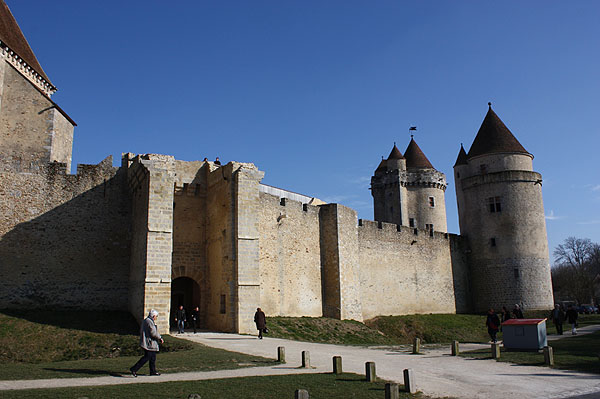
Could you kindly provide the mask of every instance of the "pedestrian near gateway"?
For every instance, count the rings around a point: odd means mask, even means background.
[[[185,323],[187,320],[185,311],[183,305],[180,305],[179,308],[176,313],[175,320],[177,324],[179,334],[183,334],[185,331],[184,332],[185,327]]]
[[[129,369],[133,377],[137,377],[137,373],[142,366],[147,362],[149,362],[150,374],[152,376],[157,376],[161,374],[156,371],[156,355],[159,350],[159,343],[165,343],[158,331],[156,324],[156,320],[158,316],[157,310],[151,309],[148,316],[142,323],[140,329],[140,346],[144,351],[144,355],[134,366]]]
[[[266,318],[265,314],[261,309],[259,306],[254,316],[254,321],[258,330],[258,338],[261,339],[263,338],[263,333],[266,328]]]
[[[499,329],[500,323],[498,316],[497,316],[492,308],[491,307],[488,311],[486,322],[486,325],[488,329],[488,333],[493,343],[497,343],[497,340],[496,336]]]

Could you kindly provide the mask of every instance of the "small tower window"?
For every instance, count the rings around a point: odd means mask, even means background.
[[[409,227],[413,227],[414,229],[415,225],[415,219],[413,218],[409,218]]]
[[[496,239],[497,238],[494,237],[490,238],[490,245],[491,247],[495,247],[496,245]]]
[[[497,213],[501,212],[502,209],[501,204],[501,197],[489,197],[488,200],[488,204],[490,212],[491,213]]]
[[[431,196],[429,198],[429,205],[431,208],[435,207],[435,198]]]
[[[433,224],[426,224],[426,231],[428,231],[430,236],[433,237],[434,233],[434,228]]]
[[[514,271],[514,276],[517,280],[520,276],[519,269],[515,268]]]
[[[480,164],[480,171],[482,174],[486,174],[487,172],[487,165],[485,164]]]
[[[225,296],[224,294],[220,296],[220,312],[221,314],[225,314],[226,312],[226,294]]]

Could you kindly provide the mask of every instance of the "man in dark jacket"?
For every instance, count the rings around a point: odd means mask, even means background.
[[[262,308],[257,308],[257,310],[254,316],[254,321],[259,332],[258,336],[259,340],[263,338],[262,332],[263,334],[264,329],[266,329],[266,318],[265,313],[260,309]]]
[[[196,334],[200,317],[199,308],[197,305],[192,312],[191,315],[193,326],[194,334]]]
[[[499,329],[500,323],[498,316],[497,316],[492,308],[491,307],[488,311],[486,322],[486,325],[488,329],[488,334],[489,334],[492,341],[492,342],[496,343],[497,341],[496,335]]]
[[[179,308],[176,313],[175,320],[177,323],[178,329],[178,333],[180,334],[184,333],[186,318],[186,313],[182,304],[181,306],[180,304]]]
[[[576,331],[577,324],[578,314],[573,305],[569,305],[568,309],[566,313],[566,317],[569,323],[571,324],[572,328],[572,335],[577,335],[577,329]]]
[[[565,313],[561,308],[559,304],[556,304],[554,309],[550,312],[549,319],[552,320],[556,328],[558,336],[559,335],[563,335],[563,323],[565,319]]]
[[[155,309],[151,309],[148,316],[142,323],[140,329],[140,345],[144,351],[144,355],[134,366],[129,369],[133,377],[137,377],[137,373],[144,364],[149,361],[150,373],[151,376],[157,376],[161,374],[156,371],[155,361],[156,363],[156,354],[159,350],[159,340],[161,344],[164,342],[161,336],[158,332],[155,322],[159,313]]]

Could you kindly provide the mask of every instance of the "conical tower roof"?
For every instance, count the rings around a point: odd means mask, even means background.
[[[387,159],[405,159],[405,158],[402,154],[397,147],[395,143],[394,142],[394,146]]]
[[[382,159],[379,165],[376,169],[375,171],[376,173],[381,171],[385,171],[387,167],[387,161],[383,159]]]
[[[489,109],[484,119],[475,139],[472,144],[467,157],[470,158],[480,155],[495,153],[520,153],[529,154],[491,108],[491,103],[488,103]]]
[[[467,163],[467,154],[461,142],[461,147],[458,156],[454,165],[455,167],[458,165],[466,165]]]
[[[411,140],[404,154],[406,160],[406,164],[407,168],[433,169],[435,169],[430,162],[412,137],[411,136]]]
[[[0,0],[0,41],[7,46],[49,83],[51,83],[48,77],[45,73],[28,43],[10,10],[4,0]]]

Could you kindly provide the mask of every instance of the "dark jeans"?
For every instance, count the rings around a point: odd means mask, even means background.
[[[491,340],[495,343],[497,341],[497,337],[496,337],[498,330],[496,330],[488,328],[488,333],[490,336]]]
[[[156,369],[155,365],[156,361],[156,351],[149,351],[144,349],[145,354],[144,355],[131,369],[131,371],[137,372],[145,363],[149,361],[150,373],[150,374],[154,374],[156,373]]]
[[[558,335],[563,335],[563,324],[561,323],[555,323],[555,325]]]
[[[259,332],[258,337],[260,339],[264,338],[263,337],[263,329],[258,329]]]

